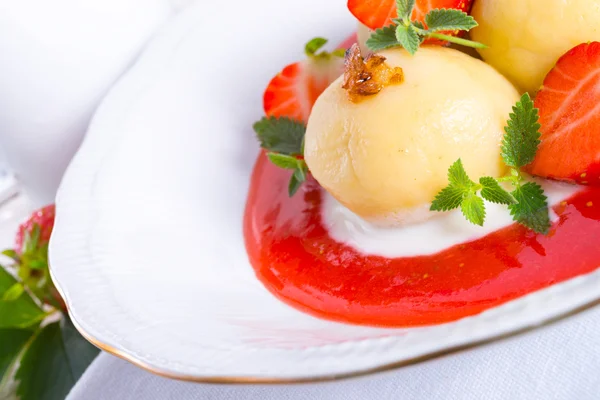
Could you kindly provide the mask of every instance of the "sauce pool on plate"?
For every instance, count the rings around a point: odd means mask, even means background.
[[[444,323],[479,313],[508,301],[579,275],[591,272],[600,266],[600,188],[586,188],[552,208],[557,218],[546,237],[519,225],[513,224],[475,240],[454,246],[430,255],[393,258],[365,254],[332,238],[322,220],[323,191],[312,178],[293,198],[288,195],[289,172],[276,167],[261,153],[254,168],[244,220],[244,233],[249,259],[259,279],[273,294],[290,305],[319,317],[350,323],[379,326],[404,327]]]

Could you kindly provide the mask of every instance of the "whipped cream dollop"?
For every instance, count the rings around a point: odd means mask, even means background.
[[[478,239],[514,223],[510,214],[505,206],[486,202],[486,219],[483,227],[473,225],[466,220],[459,209],[444,213],[428,211],[429,205],[418,207],[407,212],[416,214],[412,220],[408,214],[403,218],[410,223],[391,227],[366,221],[343,206],[329,194],[325,192],[322,205],[322,219],[332,238],[348,245],[365,254],[382,256],[392,258],[435,254],[452,246]],[[583,187],[553,181],[539,180],[546,194],[550,208],[555,205],[569,198],[579,191]],[[551,220],[556,220],[557,216],[551,211]],[[432,213],[429,217],[424,216],[425,213]]]

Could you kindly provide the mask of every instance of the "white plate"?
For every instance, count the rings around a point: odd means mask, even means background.
[[[269,78],[285,64],[301,57],[302,44],[312,36],[323,35],[338,43],[355,27],[343,0],[283,2],[279,0],[241,1],[201,2],[177,18],[158,35],[137,64],[109,94],[94,119],[87,138],[68,171],[58,196],[58,214],[50,251],[52,273],[69,306],[74,321],[85,336],[104,349],[163,375],[200,381],[269,382],[323,379],[354,375],[407,364],[518,332],[573,312],[596,301],[600,294],[600,273],[579,277],[459,322],[416,329],[388,329],[353,326],[321,320],[302,313],[280,302],[260,284],[246,258],[241,227],[249,175],[258,150],[250,124],[261,116],[261,94]]]

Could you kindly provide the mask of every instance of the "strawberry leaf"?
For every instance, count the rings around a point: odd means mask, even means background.
[[[22,295],[24,291],[24,287],[22,283],[18,282],[16,282],[9,288],[5,291],[2,297],[2,300],[8,302],[16,300]]]
[[[0,343],[2,344],[0,347],[0,399],[6,392],[12,392],[10,384],[14,383],[13,380],[15,368],[25,347],[29,344],[29,341],[35,333],[34,330],[9,328],[11,329],[0,329]]]
[[[66,318],[61,321],[49,324],[42,328],[24,353],[18,370],[15,377],[19,382],[17,389],[17,394],[21,400],[64,400],[73,386],[100,351],[84,339],[73,326],[70,320]]]
[[[26,328],[34,326],[43,320],[46,314],[35,302],[27,292],[22,292],[20,296],[10,300],[0,300],[0,328]],[[0,266],[0,298],[4,298],[7,291],[11,290],[18,281]]]

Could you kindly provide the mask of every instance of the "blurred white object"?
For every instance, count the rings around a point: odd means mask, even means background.
[[[2,59],[0,66],[0,146],[22,186],[37,207],[52,202],[64,171],[80,143],[96,106],[115,80],[127,69],[149,37],[171,15],[174,5],[168,0],[0,0],[0,52]]]

